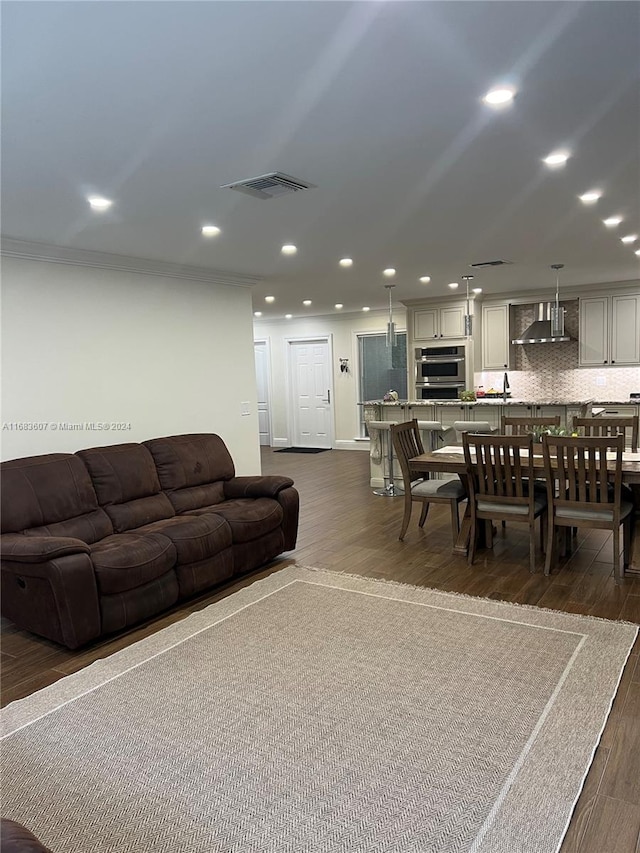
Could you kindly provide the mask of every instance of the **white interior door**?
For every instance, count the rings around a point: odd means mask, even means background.
[[[291,382],[292,428],[292,445],[300,447],[332,448],[331,424],[332,420],[332,392],[329,344],[327,339],[289,341],[289,361]]]
[[[260,445],[271,446],[271,423],[269,393],[269,354],[267,341],[256,341],[254,345],[257,389],[257,407],[259,430],[259,439]]]

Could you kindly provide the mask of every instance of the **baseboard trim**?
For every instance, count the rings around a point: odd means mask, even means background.
[[[341,450],[356,450],[369,452],[369,442],[363,443],[362,441],[355,439],[350,440],[339,440],[334,443],[334,449]]]

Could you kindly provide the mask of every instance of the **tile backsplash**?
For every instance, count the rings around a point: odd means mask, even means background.
[[[578,300],[562,301],[565,310],[565,331],[573,340],[564,343],[521,345],[516,345],[513,365],[508,374],[512,398],[531,399],[566,398],[571,400],[592,399],[599,401],[622,402],[628,399],[631,392],[640,392],[640,367],[622,367],[578,368]],[[537,318],[534,305],[520,305],[514,309],[513,328],[514,334],[520,334]],[[502,390],[503,372],[485,371],[474,373],[474,386],[483,385],[486,390],[491,387]]]

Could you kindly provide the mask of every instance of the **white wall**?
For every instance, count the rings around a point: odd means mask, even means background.
[[[153,437],[190,432],[215,432],[224,437],[239,474],[260,473],[256,388],[250,289],[151,275],[5,257],[2,264],[2,412],[1,451],[3,459],[53,452],[72,452],[85,447],[146,440]],[[130,423],[131,430],[89,430],[85,423]],[[14,423],[46,425],[41,431],[12,429]],[[250,416],[240,416],[242,402],[249,401]],[[78,430],[65,430],[59,424],[81,424]]]
[[[319,337],[331,337],[334,394],[333,403],[334,425],[334,448],[368,450],[368,442],[355,443],[355,439],[359,436],[358,397],[357,333],[374,332],[385,332],[389,312],[371,312],[360,315],[329,316],[277,321],[254,321],[254,338],[269,340],[271,363],[271,389],[272,442],[274,446],[284,446],[290,443],[288,416],[287,353],[287,338]],[[394,308],[394,317],[398,330],[405,330],[405,310]],[[349,373],[341,373],[339,361],[340,357],[349,359]]]

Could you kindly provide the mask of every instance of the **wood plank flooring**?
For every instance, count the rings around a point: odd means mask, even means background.
[[[611,535],[603,531],[586,531],[578,536],[575,548],[548,579],[542,574],[543,558],[538,555],[538,572],[532,576],[528,570],[528,546],[526,526],[513,524],[499,530],[492,551],[479,551],[475,565],[469,569],[465,559],[451,554],[449,507],[431,507],[424,529],[419,530],[417,506],[404,542],[397,540],[402,514],[402,498],[375,497],[369,485],[369,456],[363,451],[331,451],[319,454],[278,454],[262,448],[263,472],[291,475],[302,497],[298,547],[294,553],[247,577],[179,607],[137,628],[73,652],[17,629],[5,619],[1,629],[2,704],[19,699],[182,618],[256,580],[294,562],[340,572],[354,573],[456,592],[577,613],[640,622],[640,576],[627,578],[617,587],[611,572]],[[560,853],[640,853],[640,642],[635,642],[606,726]],[[634,563],[640,567],[640,539],[638,535]]]

